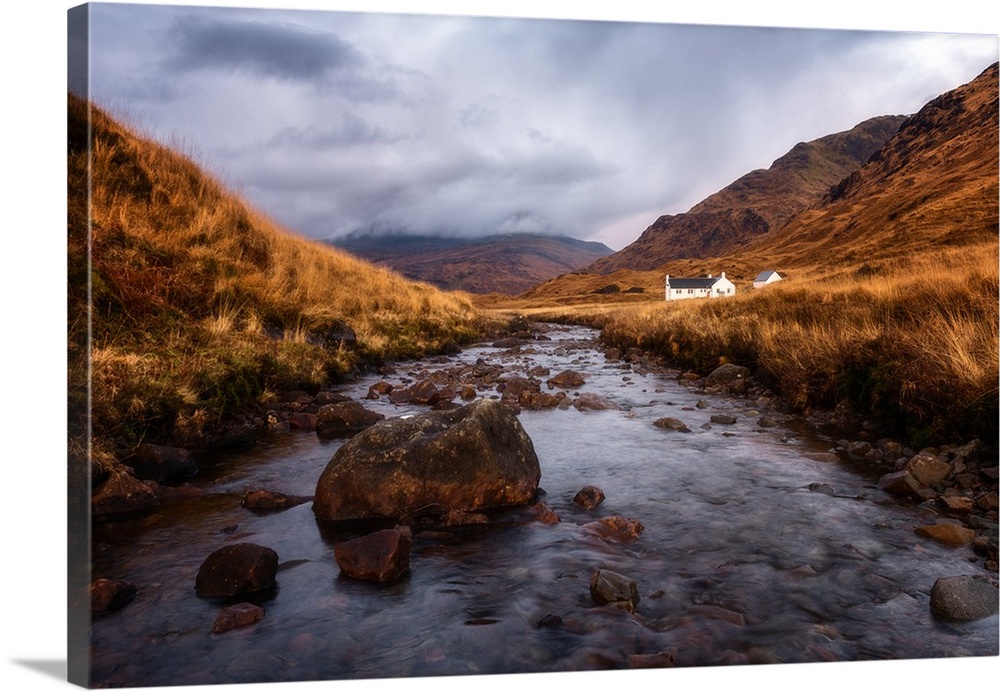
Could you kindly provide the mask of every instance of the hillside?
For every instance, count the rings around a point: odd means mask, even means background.
[[[196,445],[204,432],[251,406],[266,404],[287,389],[317,390],[363,364],[436,352],[478,335],[479,319],[469,300],[405,278],[330,247],[294,236],[258,213],[200,169],[191,159],[134,133],[97,108],[70,94],[68,104],[69,391],[71,442],[83,456],[88,408],[98,449],[126,451],[137,442],[173,439]]]
[[[847,131],[829,135],[807,143],[796,144],[790,151],[773,162],[770,168],[751,171],[682,214],[661,216],[633,243],[613,255],[596,261],[584,269],[585,273],[607,274],[620,269],[651,270],[677,259],[723,256],[780,227],[797,213],[817,202],[829,188],[857,169],[891,137],[905,120],[905,116],[882,116],[865,121]]]
[[[497,235],[481,238],[450,238],[435,236],[400,235],[354,235],[332,240],[331,244],[372,262],[389,267],[412,279],[429,282],[443,289],[460,290],[481,294],[490,293],[518,294],[541,282],[567,272],[573,271],[613,252],[601,243],[581,241],[563,236],[520,234]]]
[[[917,256],[980,243],[997,243],[998,231],[998,65],[994,64],[972,81],[933,100],[905,122],[896,135],[868,163],[828,191],[815,207],[797,216],[777,232],[752,244],[739,256],[747,262],[785,267],[847,267],[865,265],[876,271],[903,265]]]

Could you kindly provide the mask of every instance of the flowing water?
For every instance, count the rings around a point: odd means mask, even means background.
[[[288,494],[311,495],[322,470],[340,444],[307,431],[273,432],[253,450],[212,458],[194,482],[204,494],[170,501],[155,514],[136,521],[103,523],[95,527],[94,577],[122,577],[139,587],[137,599],[120,611],[96,617],[92,626],[94,686],[132,686],[528,672],[621,668],[648,661],[676,666],[997,655],[997,616],[967,624],[939,621],[929,611],[929,591],[938,577],[982,573],[967,548],[953,549],[913,535],[913,527],[929,520],[918,508],[901,504],[874,488],[875,479],[848,467],[827,451],[834,443],[792,419],[774,428],[759,427],[753,401],[708,396],[666,374],[640,373],[608,361],[594,348],[594,331],[561,327],[520,355],[484,346],[439,361],[399,368],[399,374],[484,359],[512,370],[542,365],[554,374],[569,367],[588,377],[580,392],[594,392],[618,403],[619,411],[525,410],[518,416],[540,457],[544,500],[563,520],[555,525],[531,522],[516,512],[488,527],[415,535],[410,574],[394,586],[380,587],[340,577],[332,545],[348,536],[315,520],[310,502],[285,511],[261,514],[241,508],[239,499],[246,488],[263,487]],[[195,596],[194,579],[205,556],[225,544],[241,540],[271,547],[279,556],[278,588],[257,601],[267,615],[255,625],[221,634],[209,633],[222,604]],[[634,614],[592,602],[589,578],[596,568],[611,569],[636,581],[641,599]],[[646,530],[632,543],[607,542],[581,529],[582,524],[611,514],[639,520]],[[593,512],[577,508],[571,498],[588,483],[602,487],[608,499]],[[389,416],[423,411],[382,400],[363,403]],[[684,420],[691,434],[659,429],[651,422],[666,415]],[[377,376],[339,390],[360,400]],[[735,414],[735,425],[711,424],[711,414]]]

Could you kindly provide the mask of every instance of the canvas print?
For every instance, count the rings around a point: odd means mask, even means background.
[[[657,668],[668,685],[672,668],[811,663],[817,675],[834,663],[998,656],[998,36],[276,9],[91,3],[68,11],[67,169],[68,173],[69,677],[77,685],[96,688],[442,677]]]

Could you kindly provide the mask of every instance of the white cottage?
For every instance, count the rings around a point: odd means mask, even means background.
[[[665,300],[670,301],[686,299],[729,297],[735,295],[736,290],[734,284],[726,278],[725,271],[719,277],[712,276],[695,278],[680,278],[667,275],[665,281]]]
[[[771,284],[782,280],[782,278],[774,269],[760,272],[753,282],[753,288],[758,289]]]

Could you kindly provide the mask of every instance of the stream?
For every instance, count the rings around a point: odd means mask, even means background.
[[[491,525],[414,535],[410,574],[394,586],[381,587],[340,577],[332,546],[349,534],[316,521],[309,502],[281,512],[254,513],[239,505],[244,490],[259,487],[294,495],[313,495],[317,478],[343,440],[323,440],[310,430],[273,431],[253,449],[207,459],[192,482],[203,493],[169,501],[156,513],[136,520],[100,522],[94,526],[93,577],[123,578],[138,586],[138,597],[122,610],[96,616],[92,625],[93,686],[110,687],[617,669],[639,664],[694,666],[772,662],[787,663],[998,655],[997,616],[966,623],[947,623],[930,614],[929,592],[938,577],[983,573],[965,549],[948,547],[913,534],[927,515],[875,488],[876,478],[849,467],[828,451],[836,442],[794,418],[779,417],[777,427],[761,428],[756,401],[712,396],[680,383],[675,375],[639,372],[622,363],[605,361],[591,329],[553,326],[547,339],[515,354],[483,344],[446,358],[399,365],[389,381],[482,358],[513,373],[535,367],[581,372],[587,383],[568,394],[591,392],[618,403],[619,411],[523,410],[518,416],[540,459],[545,503],[562,518],[558,524],[499,518]],[[242,540],[270,547],[280,555],[276,590],[256,601],[267,615],[255,625],[219,634],[209,632],[223,604],[194,595],[195,576],[206,556],[221,546]],[[596,568],[613,570],[636,581],[641,599],[634,614],[592,602],[588,585]],[[645,529],[636,541],[605,542],[579,526],[613,514],[642,522]],[[334,389],[389,417],[424,412],[426,407],[363,399],[378,374]],[[591,512],[574,505],[576,491],[590,484],[600,486],[608,499]],[[660,429],[652,421],[669,416],[685,421],[691,433]],[[737,417],[733,425],[711,424],[710,416],[722,413]]]

